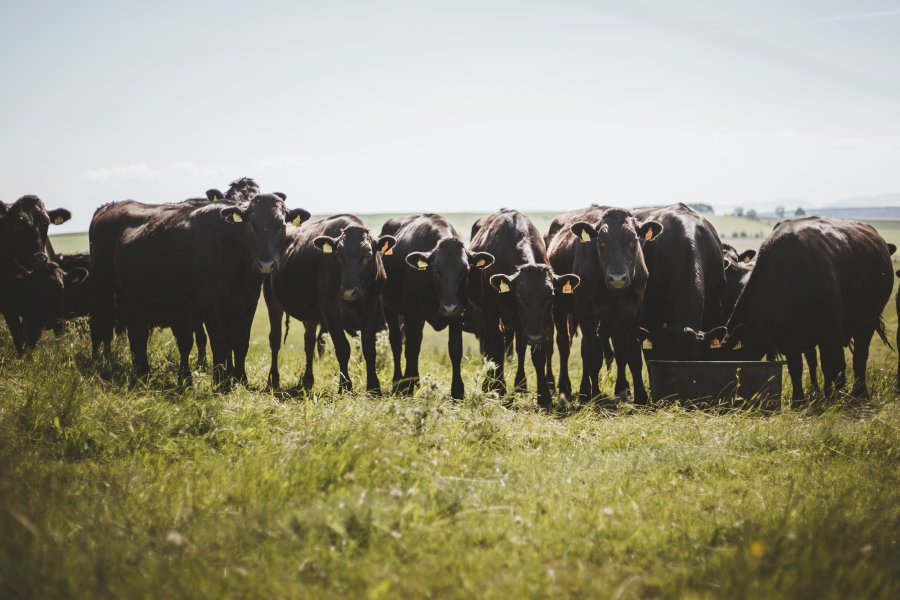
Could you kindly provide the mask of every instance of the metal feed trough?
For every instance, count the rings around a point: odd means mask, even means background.
[[[647,360],[651,391],[654,400],[675,400],[706,403],[727,402],[745,400],[776,401],[781,398],[783,361],[673,361]]]

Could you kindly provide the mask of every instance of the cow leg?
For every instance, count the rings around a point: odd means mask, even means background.
[[[187,319],[173,324],[172,330],[175,337],[179,352],[180,358],[178,377],[178,386],[186,385],[191,386],[193,382],[189,361],[190,353],[193,346],[195,325],[191,319]]]
[[[141,378],[149,373],[149,364],[147,352],[147,347],[149,336],[149,328],[141,319],[133,318],[129,318],[127,324],[127,330],[132,358],[134,377]]]
[[[464,384],[461,375],[461,360],[463,351],[462,334],[462,324],[461,319],[455,318],[450,321],[448,335],[448,352],[450,359],[452,368],[451,391],[451,397],[461,401],[464,397]]]
[[[602,360],[605,362],[607,370],[611,372],[614,358],[614,353],[609,336],[602,335],[599,340],[602,352],[602,358],[598,357],[598,362],[597,369],[599,370],[600,366],[599,361]]]
[[[824,382],[824,393],[826,398],[830,398],[834,393],[840,389],[842,380],[841,373],[845,367],[845,361],[843,355],[843,345],[839,342],[833,342],[829,343],[824,343],[819,346]]]
[[[545,347],[542,345],[533,347],[532,346],[531,353],[532,362],[536,373],[537,395],[538,406],[545,410],[549,410],[551,403],[551,395],[545,370],[547,361],[546,356],[547,352]]]
[[[552,335],[550,341],[544,346],[545,366],[544,372],[551,395],[556,388],[556,382],[553,370],[552,357],[553,359],[553,348]]]
[[[559,394],[567,398],[571,398],[571,383],[568,368],[568,364],[571,346],[571,337],[569,331],[569,317],[567,313],[554,307],[553,316],[556,332],[556,342],[559,353],[559,375],[557,387]]]
[[[803,355],[800,353],[786,353],[785,356],[787,363],[788,370],[792,385],[792,401],[801,401],[804,397],[802,385],[803,365]]]
[[[202,320],[197,319],[194,325],[194,335],[196,340],[197,352],[197,365],[199,369],[204,370],[208,367],[207,356],[207,344],[208,338]]]
[[[4,312],[4,316],[13,341],[14,346],[18,355],[21,356],[23,353],[25,345],[25,339],[22,322],[19,316],[11,312]]]
[[[401,358],[403,347],[403,332],[400,326],[399,320],[399,316],[393,311],[385,309],[385,318],[388,327],[389,337],[393,360],[392,393],[398,393],[400,380],[402,379],[402,373]]]
[[[303,375],[301,380],[300,387],[307,391],[312,389],[314,382],[314,372],[313,361],[316,353],[318,342],[318,338],[317,333],[319,325],[314,322],[304,322],[304,350],[305,366]]]
[[[527,392],[527,382],[524,365],[527,346],[524,334],[522,330],[515,331],[515,339],[517,359],[517,369],[515,379],[515,393],[521,393]]]
[[[423,335],[424,321],[405,320],[404,325],[406,346],[405,351],[406,367],[404,376],[401,380],[398,388],[401,395],[412,395],[418,386],[420,377],[419,372],[419,357]]]
[[[248,303],[245,309],[236,312],[236,321],[234,331],[234,337],[232,341],[232,347],[234,358],[234,368],[232,372],[232,378],[246,386],[248,380],[246,372],[246,357],[249,350],[249,345],[252,323],[258,301]]]
[[[629,358],[628,362],[630,369],[634,391],[634,403],[637,405],[646,405],[648,402],[648,395],[643,380],[643,360],[640,340],[635,336],[626,337],[627,350]]]
[[[587,329],[582,328],[583,335],[581,341],[582,369],[582,374],[579,393],[579,402],[584,403],[588,402],[593,399],[592,390],[591,374],[593,371],[593,349],[589,338],[592,334]]]
[[[496,391],[501,397],[507,394],[504,372],[504,350],[505,338],[500,329],[500,319],[495,307],[488,303],[483,311],[485,327],[484,337],[485,353],[492,364],[488,370],[483,385],[483,392]]]
[[[807,364],[810,380],[810,394],[819,394],[818,369],[818,360],[815,345],[812,348],[804,352],[805,359]]]
[[[363,356],[366,363],[366,389],[370,394],[377,395],[381,395],[381,390],[376,367],[376,337],[378,326],[378,321],[377,317],[381,314],[381,310],[372,310],[367,323],[361,333],[361,343]]]
[[[874,334],[874,330],[869,330],[860,333],[854,336],[853,368],[854,372],[854,382],[852,390],[852,395],[856,398],[861,399],[865,399],[869,397],[866,382],[866,368],[871,340]]]
[[[627,345],[625,336],[617,335],[613,340],[613,347],[615,354],[616,369],[617,369],[614,392],[617,397],[629,389],[626,373],[629,358]]]
[[[281,322],[282,322],[283,310],[278,304],[271,289],[271,280],[267,278],[263,285],[263,294],[267,310],[270,329],[268,337],[271,357],[270,362],[270,368],[268,378],[268,387],[276,391],[280,389],[280,374],[278,364],[278,357],[282,343]]]
[[[334,353],[338,360],[338,367],[340,370],[340,377],[338,385],[338,392],[350,392],[353,388],[353,384],[350,380],[350,342],[347,341],[347,335],[344,331],[344,325],[339,318],[332,314],[325,314],[325,325],[331,335],[331,343],[334,344]]]
[[[117,313],[115,303],[115,296],[113,290],[109,290],[97,289],[103,287],[98,285],[93,288],[94,294],[90,316],[90,330],[92,345],[92,360],[98,360],[100,346],[103,345],[105,357],[107,361],[111,360],[111,342],[116,323]]]
[[[316,340],[316,349],[319,359],[324,355],[326,343],[325,337],[327,333],[325,329],[324,325],[320,325],[318,334]]]
[[[204,322],[208,333],[213,358],[212,379],[214,391],[226,391],[230,383],[227,376],[227,359],[226,354],[228,350],[227,342],[221,325],[222,319],[218,318],[218,312],[213,312],[209,318],[204,318]]]

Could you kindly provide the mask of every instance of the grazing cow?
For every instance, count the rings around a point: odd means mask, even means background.
[[[657,221],[639,222],[631,211],[611,207],[589,221],[583,220],[572,223],[568,229],[575,235],[566,237],[567,243],[575,246],[574,272],[581,278],[582,285],[575,291],[575,316],[583,335],[582,352],[583,373],[579,395],[584,402],[600,395],[598,376],[601,356],[598,336],[608,335],[612,338],[617,368],[615,391],[617,395],[627,391],[626,367],[630,368],[634,386],[634,401],[639,404],[647,403],[647,394],[642,379],[642,361],[639,332],[648,277],[643,250],[645,245],[654,242],[664,229]]]
[[[111,336],[116,310],[120,312],[126,323],[136,376],[141,376],[149,371],[146,349],[150,328],[154,326],[172,327],[180,353],[179,381],[191,380],[188,358],[198,320],[206,325],[213,353],[213,379],[217,388],[228,387],[232,380],[246,381],[245,362],[250,330],[264,276],[276,268],[285,242],[285,223],[299,224],[310,216],[304,209],[285,209],[283,194],[259,194],[244,202],[208,202],[200,199],[165,205],[149,205],[131,201],[118,202],[99,208],[91,222],[90,235],[95,298],[92,314],[92,335],[95,320],[103,319],[102,332]],[[94,336],[95,350],[99,340]]]
[[[720,239],[713,226],[697,212],[681,203],[662,207],[637,210],[633,214],[638,221],[653,221],[661,224],[666,234],[657,241],[644,247],[644,256],[649,276],[645,293],[642,324],[653,344],[653,357],[659,360],[699,360],[701,349],[695,337],[684,333],[685,326],[698,330],[711,328],[724,322],[722,314],[722,295],[726,286],[723,251]]]
[[[54,256],[47,234],[50,224],[61,224],[70,219],[72,215],[65,208],[48,211],[38,196],[26,195],[11,204],[0,202],[0,308],[11,334],[17,353],[21,354],[27,346],[33,345],[29,340],[37,341],[32,334],[26,337],[22,320],[22,287],[19,282],[20,278],[24,278],[37,269],[48,266]]]
[[[543,238],[528,218],[514,210],[504,209],[481,220],[480,226],[470,244],[470,253],[487,253],[495,258],[493,263],[482,270],[481,277],[473,279],[469,289],[470,300],[479,307],[484,320],[486,355],[494,363],[484,382],[484,390],[493,390],[505,396],[503,329],[514,330],[518,363],[515,384],[517,390],[525,390],[524,356],[526,346],[530,346],[532,362],[536,372],[538,403],[543,408],[549,408],[551,400],[549,383],[546,374],[546,350],[552,343],[552,310],[554,298],[561,294],[572,294],[579,284],[579,278],[573,274],[555,275],[549,265]]]
[[[466,292],[471,269],[487,269],[494,261],[494,257],[485,252],[473,253],[466,249],[457,232],[447,220],[437,214],[423,214],[386,222],[382,230],[382,236],[391,234],[396,240],[396,245],[382,258],[387,280],[382,292],[382,297],[394,362],[393,380],[395,391],[404,394],[412,394],[419,381],[418,359],[425,321],[439,332],[449,326],[448,349],[452,367],[451,397],[461,400],[465,394],[461,373],[463,315],[467,310],[468,301]],[[404,334],[406,341],[406,374],[401,371],[401,356]]]
[[[382,322],[382,309],[380,294],[386,277],[381,255],[394,247],[395,239],[388,235],[374,239],[361,220],[351,215],[338,215],[308,224],[302,228],[290,228],[286,245],[278,267],[270,277],[264,293],[268,309],[270,325],[269,343],[272,354],[269,382],[274,389],[279,389],[278,353],[281,343],[281,316],[283,312],[304,322],[306,367],[299,386],[309,391],[314,382],[313,363],[318,325],[323,324],[332,338],[340,369],[339,392],[352,389],[348,368],[351,347],[344,332],[361,332],[363,353],[367,369],[367,391],[380,393],[375,361],[375,336]]]
[[[550,264],[554,272],[574,272],[576,251],[575,237],[569,227],[574,223],[580,221],[597,222],[608,207],[593,205],[587,208],[574,210],[557,216],[551,222],[548,232],[544,237]],[[573,297],[560,297],[558,301],[554,302],[553,315],[556,333],[556,343],[560,355],[557,388],[559,394],[569,398],[573,397],[568,369],[568,364],[573,337],[578,327],[574,318],[575,302]],[[608,336],[602,335],[598,340],[602,360],[606,362],[607,368],[611,368],[613,353]],[[582,353],[589,338],[582,336]],[[548,378],[552,379],[552,369],[548,360]],[[550,350],[548,357],[553,354]]]
[[[865,374],[871,338],[876,332],[886,342],[881,313],[893,288],[890,248],[873,227],[857,221],[819,217],[807,217],[779,222],[762,245],[747,284],[725,326],[695,335],[713,347],[722,345],[730,358],[756,360],[773,351],[785,355],[792,382],[794,399],[802,399],[802,355],[819,348],[827,395],[845,384],[843,346],[853,342],[854,396],[868,396]]]

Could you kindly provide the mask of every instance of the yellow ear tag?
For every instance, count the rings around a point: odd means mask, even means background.
[[[645,235],[645,240],[650,242],[653,238],[653,231],[652,229],[648,229]]]
[[[589,235],[586,231],[586,230],[582,229],[581,236],[581,240],[584,244],[591,241],[591,237]]]
[[[479,259],[476,264],[476,268],[480,268],[484,266],[486,262],[485,259]]]
[[[570,282],[567,281],[562,288],[562,293],[565,294],[573,294],[573,288]]]
[[[324,243],[322,246],[322,252],[325,254],[330,254],[333,252],[333,248],[331,244],[329,243]]]
[[[510,289],[509,284],[505,281],[501,281],[499,287],[499,293],[506,293],[510,291]]]
[[[642,348],[645,349],[651,350],[653,349],[653,345],[652,341],[648,338],[643,341]]]
[[[713,349],[717,349],[721,347],[721,343],[719,339],[712,339],[710,342],[709,347]]]
[[[386,241],[382,247],[382,251],[384,254],[389,256],[393,254],[393,249],[389,247],[389,242]]]
[[[295,226],[299,226],[302,222],[302,217],[303,216],[299,215],[292,220],[292,224]]]
[[[743,348],[743,346],[742,342],[738,342],[733,348],[733,350],[738,350]]]
[[[236,223],[241,223],[243,220],[239,213],[235,212],[236,213],[232,213],[232,221]]]
[[[426,270],[428,266],[427,262],[423,260],[420,259],[417,264],[418,269],[421,270]]]
[[[57,216],[54,220],[54,224],[57,225],[61,225],[63,222],[64,224],[64,218],[60,216]]]

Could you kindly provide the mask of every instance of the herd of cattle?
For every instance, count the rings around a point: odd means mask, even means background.
[[[505,209],[475,221],[468,245],[446,219],[433,213],[388,220],[377,237],[359,218],[345,213],[310,223],[309,211],[286,208],[284,193],[264,194],[252,178],[234,180],[225,193],[212,189],[203,197],[170,204],[147,204],[129,200],[104,205],[95,212],[89,230],[90,254],[57,256],[47,236],[49,224],[63,224],[71,215],[66,209],[46,210],[40,198],[28,195],[11,204],[0,203],[0,305],[18,353],[36,345],[43,329],[60,330],[63,319],[89,315],[93,357],[108,357],[114,332],[127,332],[136,378],[148,373],[147,341],[152,327],[171,327],[180,353],[179,381],[190,384],[189,356],[196,338],[199,364],[204,367],[207,336],[211,347],[214,386],[222,390],[247,379],[245,364],[253,317],[262,291],[270,318],[271,387],[280,387],[278,360],[284,314],[304,322],[305,370],[298,387],[309,389],[313,383],[313,358],[323,333],[330,335],[339,365],[339,390],[350,390],[348,334],[361,336],[368,392],[381,392],[376,369],[376,333],[387,327],[393,358],[393,391],[410,394],[419,382],[419,359],[424,323],[448,332],[452,398],[463,398],[462,331],[476,333],[491,364],[483,388],[505,394],[504,357],[514,348],[517,360],[515,389],[524,390],[526,347],[536,372],[538,404],[548,408],[555,393],[573,396],[567,363],[576,332],[580,332],[582,375],[578,395],[582,402],[598,396],[600,367],[616,365],[616,394],[627,393],[629,370],[636,404],[648,401],[641,373],[644,353],[661,360],[756,360],[781,354],[786,359],[795,399],[803,398],[802,377],[804,356],[815,388],[820,357],[826,394],[845,386],[844,346],[852,347],[855,395],[866,396],[865,372],[871,338],[876,332],[887,343],[881,314],[893,288],[892,255],[896,249],[867,224],[850,220],[810,217],[779,222],[758,252],[739,253],[724,243],[707,219],[683,204],[634,211],[596,205],[557,216],[544,236],[523,213]],[[557,378],[552,369],[553,333],[560,356]]]

